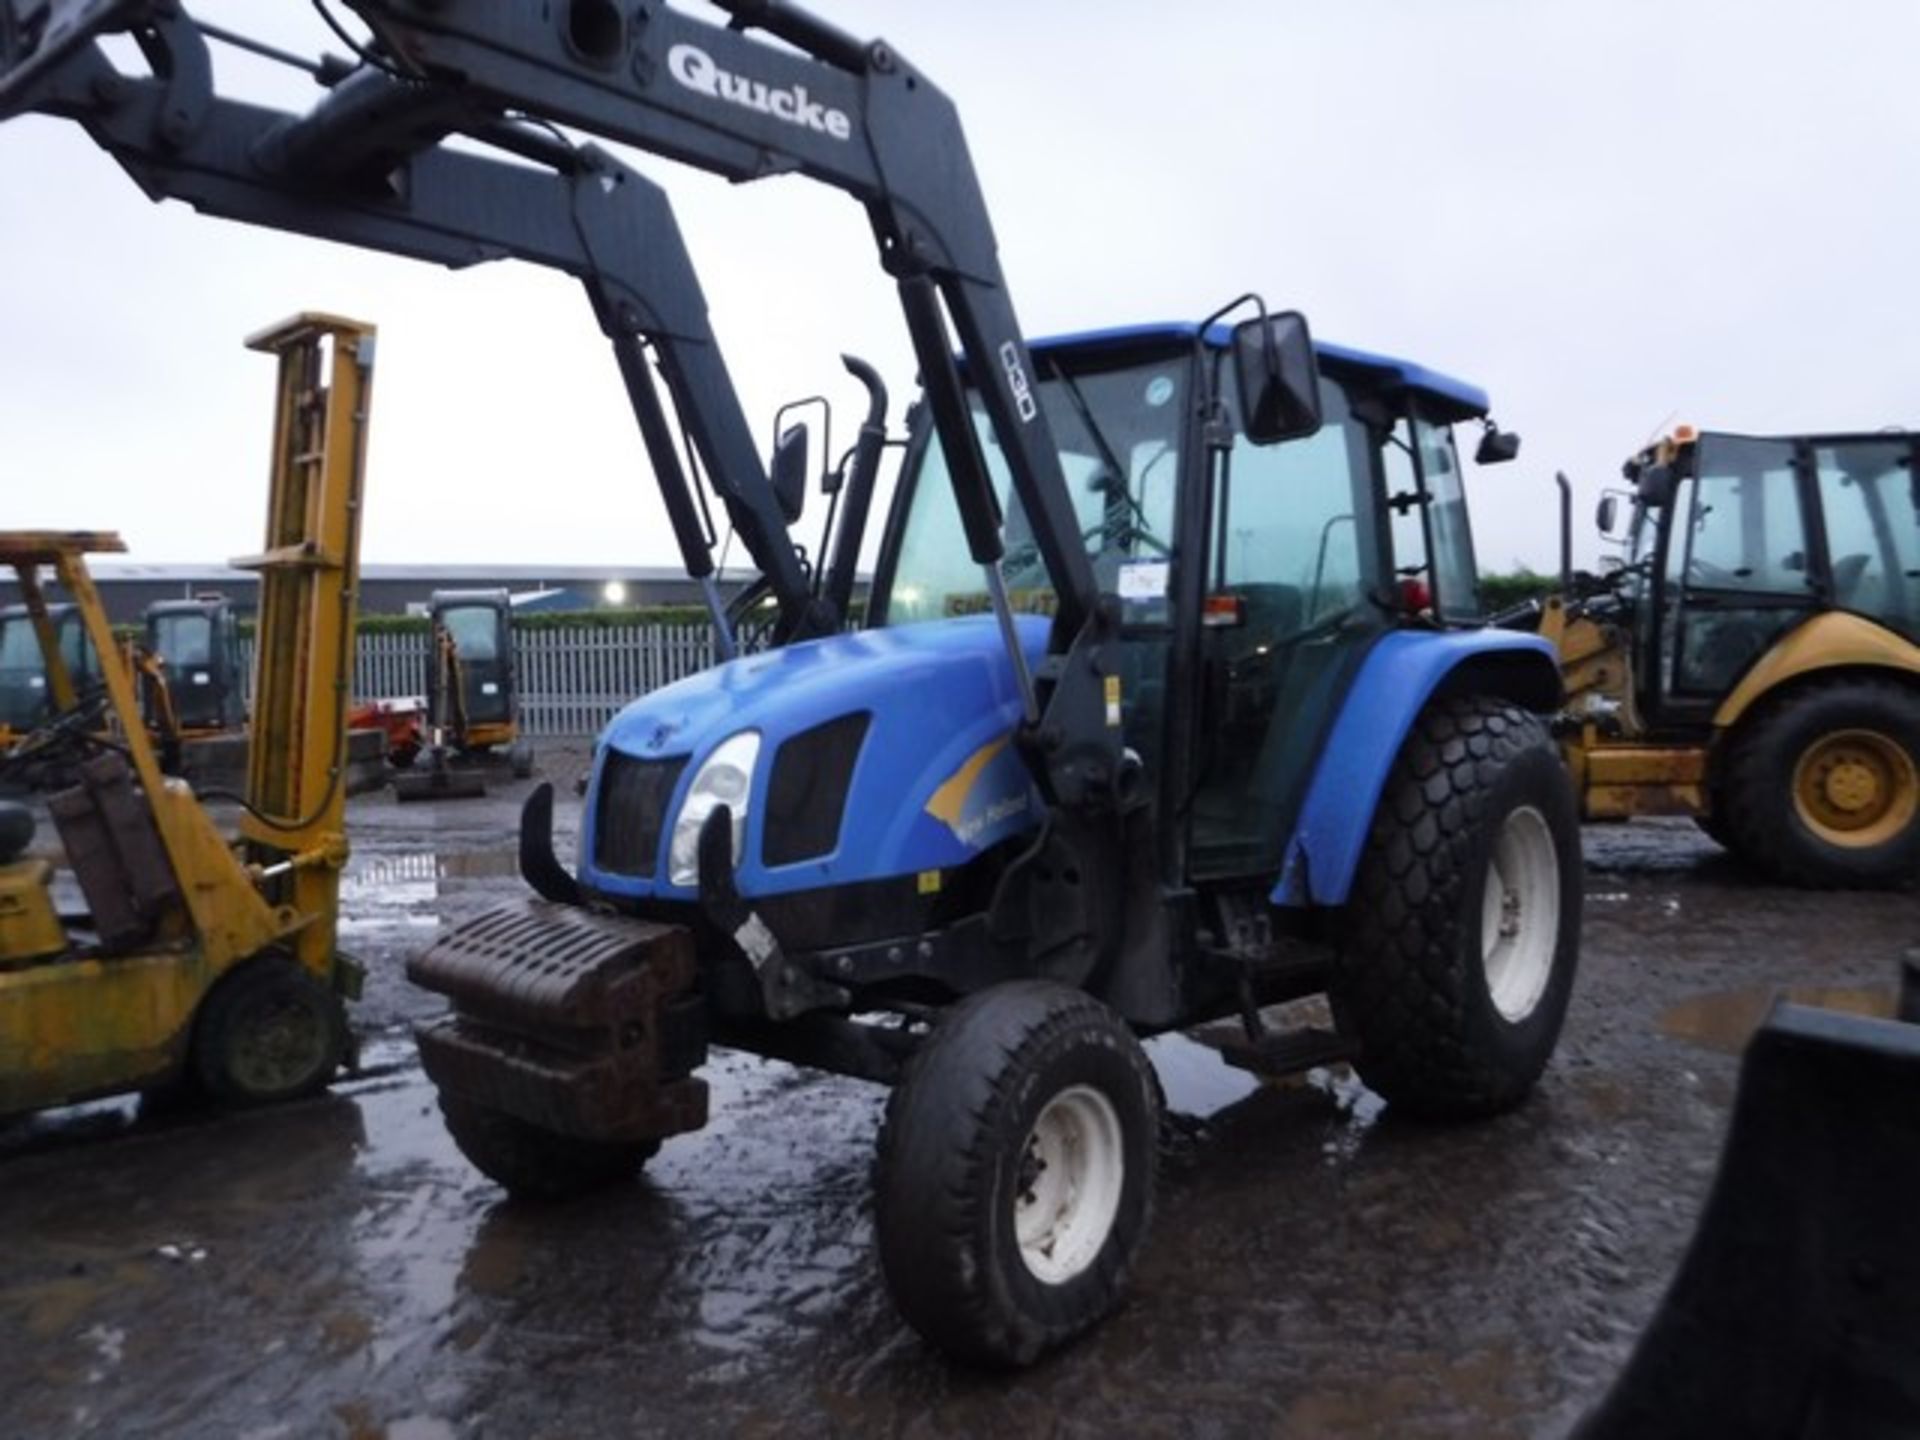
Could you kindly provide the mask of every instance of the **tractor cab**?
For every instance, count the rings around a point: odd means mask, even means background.
[[[1184,815],[1189,879],[1210,880],[1277,872],[1324,738],[1369,652],[1390,631],[1479,627],[1482,617],[1455,425],[1480,421],[1482,463],[1509,456],[1518,442],[1487,423],[1488,398],[1477,388],[1406,362],[1325,344],[1316,347],[1320,425],[1313,433],[1270,445],[1249,437],[1225,327],[1168,326],[1101,331],[1035,342],[1036,396],[1058,445],[1086,552],[1102,591],[1118,598],[1126,745],[1160,781],[1162,814]],[[877,567],[871,613],[876,623],[900,626],[987,611],[990,598],[967,552],[941,448],[924,413],[916,415],[894,516]],[[978,396],[972,414],[1006,517],[1006,587],[1014,609],[1050,614],[1055,598]]]
[[[430,601],[432,648],[428,674],[429,710],[436,724],[446,728],[455,747],[464,752],[483,752],[514,741],[517,735],[517,704],[510,623],[511,602],[505,589],[465,591],[434,591]]]
[[[0,609],[0,749],[5,749],[54,718],[59,708],[30,607],[21,604]],[[70,603],[45,604],[46,619],[56,636],[60,654],[77,693],[84,695],[98,689],[101,671],[98,653],[87,633],[77,606]]]
[[[143,710],[147,726],[191,735],[236,730],[245,720],[244,684],[238,621],[232,601],[222,596],[203,596],[191,599],[152,603],[145,613],[145,651],[155,670],[146,670],[152,681],[143,688]]]

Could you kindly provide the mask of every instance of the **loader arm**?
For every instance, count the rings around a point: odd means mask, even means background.
[[[1114,606],[1099,597],[997,255],[990,221],[953,102],[882,42],[862,42],[782,0],[718,0],[733,22],[713,25],[662,5],[622,6],[603,0],[505,4],[497,0],[351,0],[383,55],[339,82],[304,115],[280,115],[213,98],[203,33],[173,0],[3,0],[0,115],[31,108],[76,118],[156,196],[174,195],[216,213],[457,264],[509,253],[583,274],[614,342],[651,450],[664,427],[649,409],[632,334],[648,334],[707,458],[737,414],[701,313],[698,343],[649,308],[673,304],[673,287],[655,284],[663,267],[692,275],[678,246],[649,251],[598,216],[609,168],[530,211],[502,194],[535,187],[507,164],[484,169],[440,143],[458,133],[529,153],[541,139],[512,116],[568,125],[739,181],[796,173],[847,192],[867,208],[884,267],[894,278],[974,560],[983,566],[1025,705],[1024,749],[1046,794],[1067,808],[1108,808],[1124,779],[1117,699],[1102,651],[1116,627]],[[956,342],[979,391],[1057,598],[1056,626],[1037,684],[1029,677],[1000,577],[1000,511],[969,413]],[[810,598],[758,460],[712,466],[737,527],[774,585],[789,633],[807,633]],[[129,28],[147,49],[157,80],[127,83],[114,76],[93,37]],[[663,469],[662,482],[685,553],[692,516]],[[600,267],[639,261],[617,284]],[[658,221],[638,238],[658,242]]]
[[[215,95],[206,35],[177,5],[111,0],[68,4],[7,0],[0,9],[0,119],[29,109],[75,120],[124,167],[152,200],[180,199],[206,213],[458,268],[509,256],[579,278],[617,357],[686,570],[704,587],[719,619],[711,543],[646,356],[650,347],[728,518],[779,601],[781,640],[833,632],[839,624],[813,596],[769,484],[749,426],[709,325],[703,293],[664,191],[602,151],[507,119],[459,91],[414,85],[368,67],[337,77],[325,103],[355,117],[355,144],[314,135],[310,118]],[[130,29],[154,73],[143,78],[119,73],[97,43],[99,36]],[[530,166],[442,147],[449,135],[466,135],[536,163]],[[44,18],[44,29],[22,20],[20,5]]]

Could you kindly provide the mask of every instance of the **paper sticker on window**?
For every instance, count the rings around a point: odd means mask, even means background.
[[[1170,567],[1167,561],[1158,560],[1123,563],[1118,569],[1117,592],[1123,601],[1150,601],[1164,598],[1168,588]]]
[[[490,696],[500,693],[498,683],[489,681],[481,684],[481,693]]]

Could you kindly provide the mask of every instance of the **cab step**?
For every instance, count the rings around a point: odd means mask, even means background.
[[[1194,1040],[1216,1050],[1226,1064],[1263,1077],[1280,1077],[1352,1060],[1357,1054],[1357,1045],[1330,1029],[1315,1027],[1267,1031],[1256,1040],[1249,1040],[1240,1026],[1219,1023],[1190,1032]]]

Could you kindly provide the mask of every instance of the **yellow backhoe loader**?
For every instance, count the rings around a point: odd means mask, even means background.
[[[1920,474],[1920,439],[1904,432],[1755,438],[1680,428],[1626,463],[1631,490],[1623,563],[1603,577],[1580,576],[1546,603],[1539,628],[1558,647],[1567,691],[1561,739],[1589,820],[1690,815],[1714,838],[1778,883],[1823,887],[1900,885],[1920,876]],[[1601,499],[1600,529],[1613,533],[1620,495]]]
[[[64,745],[77,752],[80,782],[51,796],[48,809],[84,912],[60,912],[54,865],[33,847],[34,812],[0,801],[0,1116],[193,1078],[218,1098],[247,1104],[289,1098],[324,1086],[350,1052],[342,1000],[358,994],[359,969],[337,951],[337,884],[345,858],[346,710],[351,674],[363,478],[374,328],[334,317],[305,314],[247,341],[278,359],[279,379],[265,553],[234,563],[260,572],[258,672],[238,840],[228,839],[186,782],[165,777],[140,711],[133,674],[115,643],[85,556],[125,549],[111,533],[0,532],[0,564],[11,565],[41,644],[54,714],[17,746],[29,754]],[[90,693],[77,686],[39,581],[48,568],[74,607],[100,661],[102,686]]]

